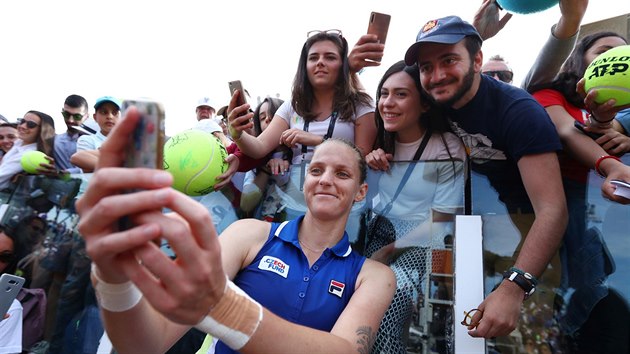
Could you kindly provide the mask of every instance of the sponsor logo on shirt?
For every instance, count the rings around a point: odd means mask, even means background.
[[[329,293],[330,293],[337,296],[341,298],[344,290],[345,288],[345,284],[335,280],[331,280],[329,287]]]
[[[278,258],[273,257],[269,256],[265,256],[259,261],[258,269],[275,273],[285,278],[287,278],[289,270],[289,265],[284,262]]]

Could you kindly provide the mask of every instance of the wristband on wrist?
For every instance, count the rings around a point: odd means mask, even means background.
[[[538,281],[534,276],[517,268],[513,267],[503,273],[503,278],[516,284],[525,292],[524,299],[528,298],[535,292]]]
[[[610,155],[605,155],[603,156],[602,156],[596,161],[595,166],[595,170],[600,176],[605,178],[606,176],[603,172],[600,167],[601,163],[606,159],[613,159],[619,162],[621,162],[620,158]]]
[[[263,318],[263,311],[262,306],[250,297],[233,283],[228,279],[225,292],[221,298],[209,312],[195,327],[199,330],[209,334],[221,340],[233,350],[239,350],[245,346],[257,329]]]
[[[588,114],[589,123],[595,127],[603,128],[607,128],[611,126],[614,118],[612,118],[609,120],[605,121],[601,121],[596,118],[593,114]]]
[[[113,284],[103,281],[98,275],[98,269],[94,263],[92,263],[91,272],[94,282],[94,288],[98,301],[100,307],[111,312],[125,312],[136,306],[142,298],[142,294],[138,288],[130,281],[118,284]]]

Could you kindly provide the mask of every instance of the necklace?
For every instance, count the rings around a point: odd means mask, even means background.
[[[314,249],[305,244],[302,240],[298,239],[300,245],[304,248],[305,248],[310,251],[316,253],[322,253],[326,248],[319,250]]]

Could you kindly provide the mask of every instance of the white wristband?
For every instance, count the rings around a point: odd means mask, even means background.
[[[104,281],[98,276],[98,269],[94,263],[92,263],[91,273],[95,280],[94,288],[100,307],[111,312],[123,312],[129,310],[137,305],[142,298],[142,294],[138,288],[130,281],[119,284],[111,284]]]
[[[234,284],[228,280],[225,293],[219,301],[209,313],[194,327],[219,339],[233,350],[239,350],[245,346],[257,329],[263,318],[263,313],[262,306],[259,304]]]

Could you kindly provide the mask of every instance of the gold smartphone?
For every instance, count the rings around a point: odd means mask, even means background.
[[[369,20],[368,28],[367,33],[377,35],[378,41],[381,44],[385,44],[386,40],[391,17],[390,15],[377,12],[371,12]],[[380,58],[376,61],[380,62],[383,58]]]

